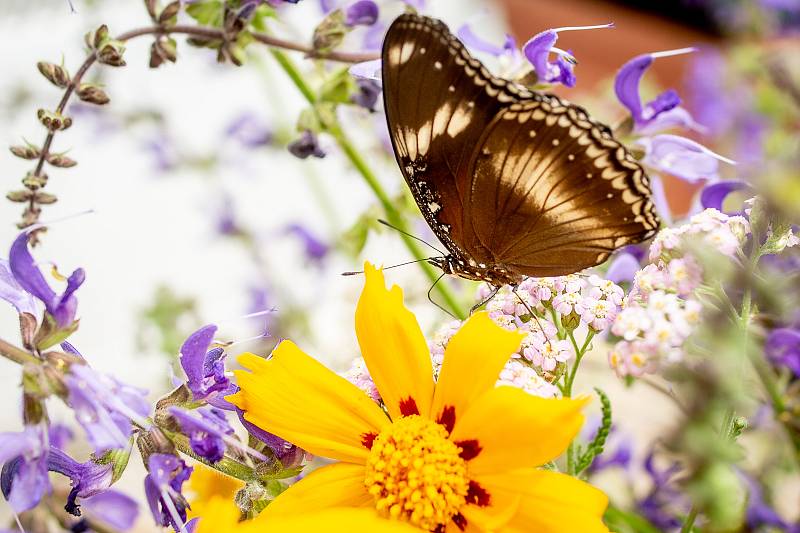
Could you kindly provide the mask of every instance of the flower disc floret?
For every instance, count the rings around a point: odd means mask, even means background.
[[[365,485],[368,491],[375,499],[377,511],[383,516],[406,521],[424,530],[433,531],[447,524],[465,503],[469,486],[466,461],[460,457],[461,448],[448,439],[448,434],[443,426],[417,415],[400,418],[381,432],[374,440],[366,466]]]

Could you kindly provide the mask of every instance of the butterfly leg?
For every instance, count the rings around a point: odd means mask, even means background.
[[[500,288],[499,286],[495,286],[487,298],[476,304],[470,308],[469,314],[470,316],[476,311],[486,304],[494,298],[498,292]]]
[[[454,315],[448,310],[433,300],[432,296],[432,292],[435,287],[439,282],[446,274],[442,273],[430,287],[427,293],[427,297],[430,302],[437,307],[443,311],[454,319],[459,319]]]

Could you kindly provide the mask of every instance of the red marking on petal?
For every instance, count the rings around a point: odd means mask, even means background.
[[[478,440],[474,439],[464,440],[455,442],[456,445],[461,448],[460,457],[465,460],[468,461],[478,456],[482,449],[480,445]]]
[[[402,416],[420,415],[420,413],[417,405],[414,399],[410,397],[404,399],[399,402],[399,408]]]
[[[468,492],[466,498],[467,502],[481,507],[485,507],[491,504],[491,495],[481,485],[476,482],[471,480],[468,487]]]
[[[455,408],[456,407],[448,405],[443,408],[441,413],[436,422],[444,426],[448,434],[451,433],[455,424],[456,417]]]
[[[467,525],[467,519],[460,513],[455,514],[452,518],[453,521],[460,530],[463,531],[466,529]]]
[[[377,437],[377,433],[373,432],[369,432],[361,435],[361,442],[363,446],[369,450],[372,448],[374,441]]]

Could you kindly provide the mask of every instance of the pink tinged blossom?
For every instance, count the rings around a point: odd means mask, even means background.
[[[687,256],[670,260],[666,267],[669,280],[668,282],[679,295],[685,296],[690,294],[702,283],[702,269],[692,257]]]
[[[558,397],[559,393],[558,388],[541,377],[534,369],[518,360],[510,360],[501,371],[496,386],[510,386],[519,388],[532,395],[547,398],[551,398]]]
[[[617,312],[617,306],[611,301],[602,299],[598,299],[591,297],[584,298],[582,305],[584,309],[581,315],[581,320],[597,332],[602,331],[609,327],[613,322]]]
[[[653,348],[640,341],[621,341],[615,345],[613,349],[609,351],[609,363],[612,368],[619,377],[624,377],[630,375],[635,377],[639,377],[645,374],[654,372],[657,367],[657,355]]]
[[[589,292],[589,296],[596,299],[605,299],[612,303],[616,306],[620,306],[624,297],[624,292],[622,288],[617,285],[612,281],[601,278],[596,275],[591,275],[589,278],[589,284],[592,286]]]
[[[575,313],[580,314],[584,311],[583,304],[583,298],[579,292],[567,292],[556,297],[553,301],[553,307],[560,315],[565,316],[569,315],[574,311]]]
[[[363,391],[372,399],[376,402],[381,402],[381,397],[377,388],[368,371],[364,359],[358,356],[353,362],[349,370],[344,373],[344,377]],[[442,344],[441,354],[443,359],[444,348]],[[436,366],[441,367],[441,361]]]
[[[652,321],[646,310],[638,305],[634,305],[624,309],[617,315],[612,327],[612,333],[629,341],[636,339],[641,333],[651,327]]]
[[[575,274],[571,274],[560,278],[563,285],[563,292],[568,293],[579,293],[587,284],[584,278]]]

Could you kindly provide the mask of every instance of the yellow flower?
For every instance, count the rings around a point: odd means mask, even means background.
[[[536,468],[560,456],[585,420],[580,411],[586,400],[536,398],[514,387],[494,387],[498,375],[511,354],[516,351],[524,335],[497,327],[485,313],[475,313],[448,343],[438,382],[434,384],[428,347],[414,315],[404,307],[401,288],[386,289],[382,272],[366,264],[366,283],[356,309],[355,329],[363,357],[384,402],[386,412],[358,388],[311,358],[289,341],[282,342],[268,359],[245,353],[238,361],[248,370],[235,372],[241,391],[227,398],[246,412],[245,419],[315,454],[339,461],[315,471],[282,493],[255,522],[307,515],[323,509],[365,508],[389,527],[402,521],[427,531],[579,532],[588,533],[608,531],[600,520],[608,502],[605,494],[576,478]],[[324,519],[308,518],[322,531],[340,524],[334,513]]]
[[[208,507],[213,500],[220,499],[232,501],[237,491],[244,486],[244,482],[223,474],[198,462],[192,464],[193,470],[191,476],[188,480],[186,494],[190,507],[187,514],[189,519],[200,516],[206,516]]]

